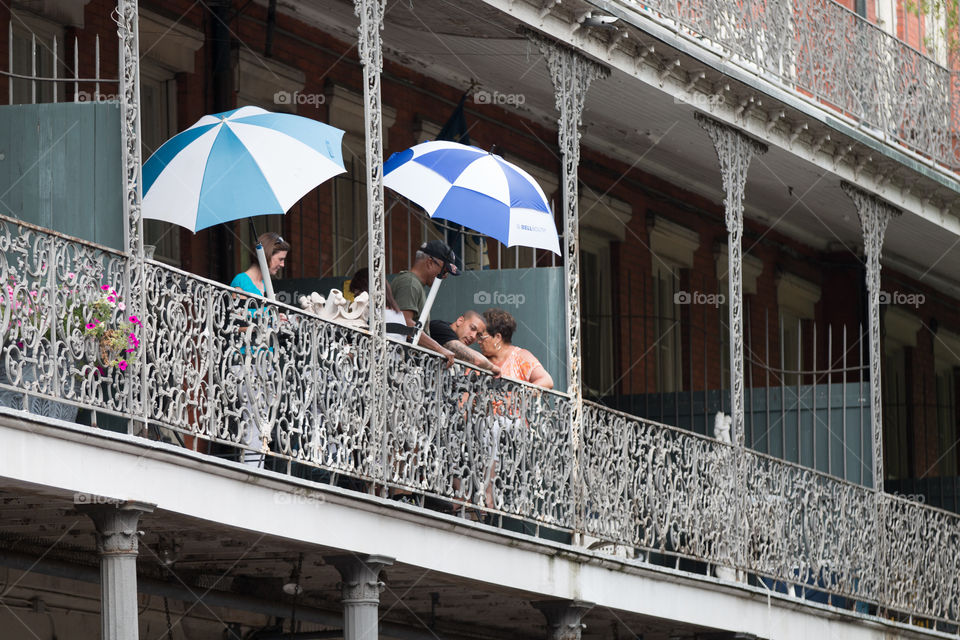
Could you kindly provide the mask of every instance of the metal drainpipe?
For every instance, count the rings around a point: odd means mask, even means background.
[[[233,109],[235,104],[232,61],[232,43],[229,23],[232,18],[232,0],[212,0],[209,5],[212,16],[212,40],[213,72],[212,81],[214,114]],[[231,223],[214,226],[210,240],[213,246],[222,249],[209,251],[210,256],[209,273],[213,279],[228,281],[234,270],[234,250],[233,235],[227,228]]]

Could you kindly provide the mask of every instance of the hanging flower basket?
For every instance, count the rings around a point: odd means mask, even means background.
[[[140,341],[136,333],[143,325],[136,315],[125,316],[125,306],[119,299],[117,292],[107,285],[102,285],[102,294],[86,305],[86,310],[89,314],[89,319],[85,325],[85,335],[96,340],[97,365],[101,374],[105,374],[114,367],[125,372],[129,365],[136,360]]]

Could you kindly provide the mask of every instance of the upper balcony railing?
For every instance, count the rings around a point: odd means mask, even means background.
[[[871,134],[956,171],[960,170],[960,78],[948,69],[833,0],[620,0],[614,2],[640,13],[750,69],[866,128]]]
[[[370,492],[409,491],[466,514],[481,514],[491,524],[526,523],[526,530],[573,544],[616,545],[636,562],[704,563],[722,577],[747,576],[754,584],[787,585],[828,599],[833,605],[885,617],[923,618],[941,630],[957,634],[960,610],[960,517],[685,431],[586,403],[581,437],[574,438],[570,397],[491,377],[458,365],[448,371],[436,356],[406,344],[388,343],[386,388],[366,384],[372,370],[369,334],[325,321],[289,306],[274,304],[149,260],[138,283],[136,264],[120,254],[0,216],[0,276],[4,284],[0,337],[0,386],[3,404],[43,411],[35,402],[84,408],[124,419],[131,433],[155,437],[171,434],[188,446],[214,455],[214,446],[238,453],[240,462]],[[115,291],[108,327],[117,327],[138,304],[146,308],[123,370],[102,362],[109,349],[86,330],[105,285]],[[369,412],[376,394],[385,394],[389,411],[381,432]]]

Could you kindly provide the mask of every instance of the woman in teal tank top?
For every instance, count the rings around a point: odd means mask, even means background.
[[[239,381],[239,400],[245,405],[240,414],[243,419],[242,431],[239,443],[243,447],[241,461],[245,464],[262,468],[264,464],[264,451],[268,448],[271,437],[269,425],[273,412],[269,408],[276,403],[268,398],[260,398],[260,403],[254,400],[254,389],[259,389],[258,394],[273,386],[256,384],[256,377],[271,376],[272,348],[264,349],[253,349],[251,364],[253,371],[245,371],[242,365],[231,367],[231,372]],[[283,268],[291,246],[276,232],[268,232],[259,236],[258,241],[263,247],[270,277],[274,277]],[[248,268],[234,277],[229,285],[246,293],[263,296],[265,291],[264,280],[258,261],[254,259]],[[256,407],[269,409],[264,416]],[[245,359],[246,351],[242,346],[239,354]],[[251,310],[251,317],[257,313]]]

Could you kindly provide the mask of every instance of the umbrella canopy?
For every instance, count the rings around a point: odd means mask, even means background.
[[[344,132],[323,123],[295,115],[269,112],[257,107],[243,107],[232,111],[205,116],[191,127],[170,139],[150,157],[143,167],[143,217],[170,222],[196,231],[227,221],[265,214],[283,214],[309,191],[329,178],[344,172],[341,143]]]
[[[526,172],[498,156],[478,148],[448,141],[423,143],[392,155],[384,166],[384,185],[413,201],[425,209],[430,216],[455,222],[501,241],[508,247],[517,245],[545,249],[560,254],[558,236],[547,199],[537,182]]]

